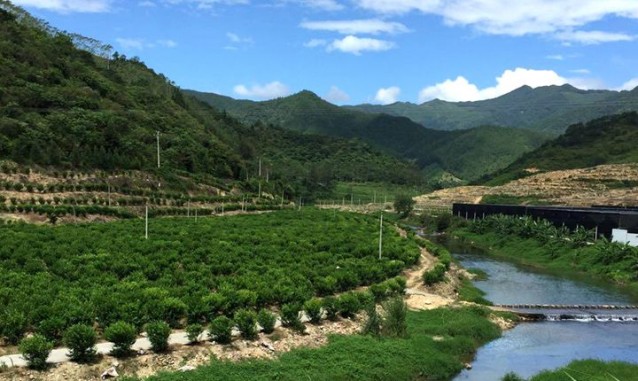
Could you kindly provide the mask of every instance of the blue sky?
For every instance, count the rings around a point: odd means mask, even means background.
[[[98,39],[113,46],[114,50],[129,57],[137,56],[157,72],[163,73],[182,88],[213,92],[238,98],[261,100],[287,95],[307,89],[336,104],[389,103],[400,101],[419,103],[436,98],[454,101],[466,101],[493,98],[526,84],[533,87],[567,83],[586,89],[631,89],[638,86],[638,0],[244,0],[13,0],[19,5],[58,28]]]

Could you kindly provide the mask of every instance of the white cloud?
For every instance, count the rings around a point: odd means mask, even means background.
[[[116,42],[124,49],[131,50],[143,50],[146,45],[144,41],[145,40],[140,39],[130,38],[116,38]]]
[[[62,13],[94,13],[107,12],[109,11],[112,0],[13,0],[13,3],[20,6],[31,7],[49,10]]]
[[[565,58],[564,56],[559,54],[554,54],[556,55],[549,55],[544,58],[551,60],[563,61]]]
[[[156,7],[156,5],[153,1],[145,0],[144,1],[140,1],[138,4],[138,6],[145,7]]]
[[[241,37],[238,35],[234,33],[230,32],[226,33],[227,38],[233,43],[238,44],[252,44],[253,42],[252,38],[246,37]]]
[[[335,11],[344,9],[344,6],[337,1],[333,0],[299,0],[295,2],[297,2],[309,7],[324,10],[331,11]]]
[[[441,16],[448,26],[470,26],[482,32],[490,34],[518,36],[530,34],[564,34],[562,39],[582,43],[598,43],[616,41],[626,41],[629,36],[622,33],[598,32],[600,31],[587,32],[575,30],[590,23],[614,16],[624,18],[638,19],[638,2],[631,0],[532,0],[521,1],[500,0],[353,0],[359,7],[385,14],[402,14],[414,11]]]
[[[591,73],[592,72],[588,69],[573,69],[569,71],[576,74],[584,74],[586,75]]]
[[[395,44],[391,42],[383,40],[368,38],[361,38],[351,35],[349,35],[340,40],[334,40],[327,48],[328,51],[332,51],[336,50],[347,53],[359,55],[364,51],[373,51],[377,52],[382,51],[386,51],[394,48]]]
[[[638,77],[636,77],[624,83],[618,90],[632,90],[638,87]]]
[[[313,48],[323,46],[325,46],[329,43],[325,40],[321,39],[313,39],[309,41],[305,43],[304,42],[304,47]]]
[[[437,98],[442,100],[453,101],[474,101],[494,98],[505,94],[525,85],[529,86],[533,88],[541,86],[558,85],[563,85],[569,81],[551,70],[539,70],[520,68],[515,68],[517,69],[504,71],[501,76],[496,78],[496,83],[494,86],[480,89],[476,85],[471,83],[463,76],[459,76],[453,80],[449,79],[443,82],[422,89],[419,94],[419,103]]]
[[[575,42],[587,45],[591,45],[610,42],[632,41],[637,37],[622,33],[614,33],[599,31],[566,31],[564,32],[560,32],[555,35],[556,39],[566,42]]]
[[[336,32],[347,35],[356,34],[371,34],[388,33],[392,34],[409,32],[408,28],[403,24],[396,22],[390,22],[378,19],[360,19],[358,20],[308,21],[301,22],[300,26],[305,29]]]
[[[350,100],[350,96],[346,93],[337,87],[336,86],[332,86],[325,98],[328,101],[335,104],[342,104]]]
[[[237,85],[233,88],[234,93],[243,97],[264,100],[271,99],[279,97],[287,96],[291,93],[288,87],[279,81],[275,81],[264,85],[254,85],[249,88],[243,84]]]
[[[178,43],[173,40],[169,39],[164,39],[166,40],[158,40],[157,43],[158,44],[165,47],[172,48],[177,47]]]
[[[163,0],[164,3],[169,5],[190,4],[194,6],[198,9],[210,9],[217,5],[244,5],[249,4],[249,0]]]
[[[377,92],[375,96],[375,101],[381,104],[391,104],[397,102],[399,95],[401,91],[399,87],[393,86],[388,88],[380,88]]]
[[[160,46],[168,48],[175,48],[178,44],[174,40],[168,39],[161,39],[154,42],[147,42],[143,39],[139,38],[116,38],[116,42],[120,45],[122,49],[127,50],[142,50],[146,48],[154,48]]]

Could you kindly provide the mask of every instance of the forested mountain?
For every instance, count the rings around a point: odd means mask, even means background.
[[[111,47],[90,39],[61,32],[3,0],[0,4],[0,160],[9,160],[26,165],[52,166],[67,169],[92,169],[113,170],[130,169],[153,170],[156,166],[156,132],[160,134],[162,170],[206,174],[232,181],[244,181],[256,175],[260,157],[272,183],[288,187],[291,193],[310,191],[314,188],[326,188],[336,179],[406,182],[422,182],[423,178],[416,167],[362,143],[342,139],[303,135],[263,124],[246,125],[204,103],[184,94],[166,77],[155,72],[138,59],[110,53]]]
[[[435,100],[418,105],[410,103],[400,102],[389,105],[373,105],[369,104],[347,107],[351,109],[375,113],[385,113],[398,116],[404,116],[429,128],[441,130],[449,130],[466,129],[482,125],[495,125],[529,129],[557,134],[564,132],[566,127],[574,123],[584,122],[607,115],[630,111],[638,111],[638,88],[631,91],[581,90],[567,84],[562,86],[550,86],[535,88],[525,86],[497,98],[473,102],[450,102]]]
[[[461,131],[440,131],[426,128],[404,117],[398,117],[385,114],[371,114],[336,106],[323,100],[310,91],[304,91],[288,97],[262,102],[238,100],[214,94],[185,91],[247,123],[262,121],[292,130],[350,138],[358,138],[397,156],[410,160],[431,174],[448,172],[463,180],[472,180],[505,166],[525,152],[537,147],[548,138],[545,135],[521,129],[490,127],[484,127]]]
[[[633,112],[632,112],[598,118],[589,122],[571,125],[563,135],[526,154],[504,169],[484,178],[490,184],[500,184],[516,178],[523,177],[541,171],[549,171],[590,167],[603,164],[634,163],[638,162],[638,113]],[[626,179],[632,181],[637,179]]]

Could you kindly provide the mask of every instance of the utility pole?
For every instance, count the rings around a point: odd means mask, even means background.
[[[378,259],[381,260],[382,252],[382,241],[383,223],[383,215],[381,212],[380,219],[380,223],[379,242],[379,254]]]
[[[111,204],[111,190],[110,183],[106,184],[108,185],[108,205],[110,208]]]
[[[258,176],[261,178],[262,176],[262,161],[260,157],[259,162]]]
[[[160,132],[158,131],[156,131],[157,152],[157,167],[159,170],[160,166]]]

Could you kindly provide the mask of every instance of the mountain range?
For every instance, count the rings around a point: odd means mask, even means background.
[[[549,86],[533,88],[524,86],[504,95],[493,99],[471,102],[450,102],[435,100],[418,105],[410,103],[400,102],[388,105],[374,105],[368,104],[346,107],[353,110],[407,117],[425,127],[441,130],[451,130],[466,129],[483,125],[497,125],[507,127],[530,129],[555,134],[563,133],[569,125],[584,122],[607,115],[631,111],[638,111],[638,87],[630,91],[592,90],[580,90],[568,84],[560,86]]]

